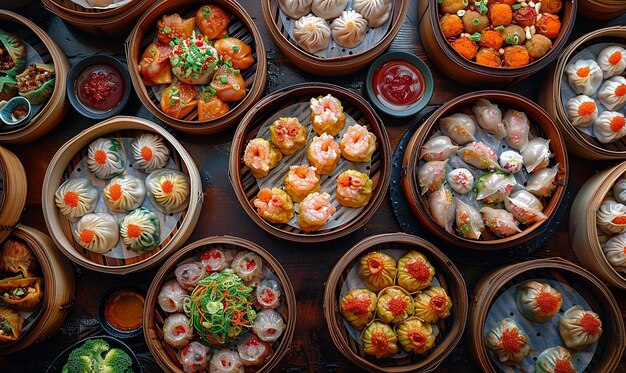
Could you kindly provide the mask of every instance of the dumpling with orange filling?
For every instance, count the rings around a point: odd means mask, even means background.
[[[338,202],[342,205],[347,207],[356,208],[364,206],[369,202],[372,194],[372,182],[368,175],[355,170],[346,170],[337,176],[336,197]]]
[[[246,95],[246,88],[245,81],[239,69],[236,69],[223,65],[216,71],[210,84],[211,88],[216,91],[216,95],[224,102],[233,102],[242,100]]]
[[[296,117],[286,117],[284,118],[279,118],[271,124],[269,129],[270,133],[270,141],[285,155],[289,155],[294,153],[305,145],[306,145],[306,130]]]
[[[380,321],[374,321],[365,329],[361,336],[361,339],[363,343],[364,352],[369,355],[375,356],[378,359],[392,356],[398,352],[397,341],[398,343],[398,337],[390,326]]]
[[[397,281],[398,285],[410,292],[413,292],[424,289],[430,285],[435,274],[435,269],[424,255],[414,250],[408,252],[398,260],[398,276]]]
[[[428,323],[434,323],[449,316],[452,305],[452,301],[443,288],[438,286],[433,286],[428,289],[415,295],[414,301],[415,309],[415,316]]]
[[[231,61],[232,67],[236,69],[246,69],[253,65],[255,61],[252,55],[251,47],[238,38],[230,37],[215,40],[214,46],[223,62]]]
[[[168,84],[172,82],[172,74],[171,65],[168,58],[171,51],[170,46],[152,43],[146,49],[143,54],[139,64],[139,72],[145,85],[150,86],[162,84]]]
[[[435,334],[431,324],[424,322],[417,318],[412,317],[396,325],[396,331],[399,343],[406,352],[411,352],[419,354],[423,354],[433,348],[435,341]]]
[[[386,287],[391,286],[394,284],[396,276],[396,260],[391,256],[382,252],[372,251],[363,256],[359,261],[359,266],[357,272],[360,277],[363,281],[365,285],[373,291],[377,292]]]
[[[398,323],[413,315],[414,311],[414,304],[413,300],[406,290],[399,287],[389,287],[379,293],[377,304],[377,317],[388,323]]]
[[[529,320],[539,323],[545,322],[557,314],[562,304],[562,294],[547,283],[529,280],[517,287],[516,294],[516,301],[519,311]]]
[[[198,100],[196,98],[197,92],[193,86],[179,82],[171,85],[163,91],[160,103],[161,109],[165,114],[176,119],[180,119],[183,118],[192,112],[198,104]]]
[[[186,39],[190,37],[195,29],[195,25],[196,23],[194,18],[182,19],[178,13],[168,15],[164,15],[157,23],[157,39],[159,43],[166,45],[170,45],[174,38],[182,39]]]
[[[362,330],[374,317],[376,306],[376,295],[372,292],[366,289],[353,289],[340,299],[340,311],[343,316],[352,326],[358,330]]]
[[[216,5],[208,4],[199,8],[195,16],[195,20],[197,25],[200,30],[209,40],[221,37],[228,34],[227,26],[230,20],[230,15],[223,9]]]
[[[198,102],[197,109],[198,107],[198,119],[201,121],[206,121],[216,119],[228,113],[230,110],[229,106],[218,97],[215,95],[215,91],[211,89],[210,91],[203,91]]]
[[[254,199],[253,204],[257,209],[258,214],[264,219],[272,223],[287,223],[294,217],[294,206],[292,200],[286,192],[279,188],[264,188],[259,191],[257,198]]]

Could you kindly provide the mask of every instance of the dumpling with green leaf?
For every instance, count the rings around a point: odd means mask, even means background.
[[[26,64],[26,50],[23,41],[18,37],[3,30],[0,30],[0,73],[2,73],[12,77],[15,76],[23,71]]]

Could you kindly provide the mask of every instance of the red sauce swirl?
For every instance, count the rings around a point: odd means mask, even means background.
[[[385,106],[391,109],[399,110],[403,110],[408,108],[419,100],[423,96],[425,85],[425,81],[424,77],[418,68],[406,61],[400,60],[392,60],[385,63],[376,70],[373,79],[373,90],[375,95],[381,102]]]
[[[113,109],[120,103],[126,88],[121,75],[118,70],[111,66],[102,64],[88,67],[82,71],[77,80],[75,87],[77,96],[84,105],[92,109],[102,111],[107,111]]]

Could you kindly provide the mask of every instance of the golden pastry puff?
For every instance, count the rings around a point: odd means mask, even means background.
[[[356,208],[364,206],[369,202],[372,194],[372,182],[368,175],[355,170],[348,170],[343,172],[337,177],[336,196],[338,202],[342,205],[347,207]]]
[[[21,315],[16,311],[8,307],[0,306],[0,344],[17,340],[21,335],[23,324],[23,319]]]
[[[12,277],[0,281],[0,299],[15,309],[25,311],[32,311],[37,308],[44,296],[42,289],[43,282],[43,278],[35,277],[22,278]]]

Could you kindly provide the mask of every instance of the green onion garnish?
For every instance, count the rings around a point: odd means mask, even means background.
[[[479,42],[481,39],[481,34],[480,32],[476,32],[470,36],[470,38],[472,41]]]
[[[515,4],[512,6],[513,10],[517,10],[521,8],[521,4]]]
[[[501,31],[505,30],[505,27],[503,26],[497,26],[499,27],[495,27],[494,30]]]
[[[228,77],[224,76],[220,76],[219,78],[218,76],[219,81],[223,84],[229,83],[228,82]]]

